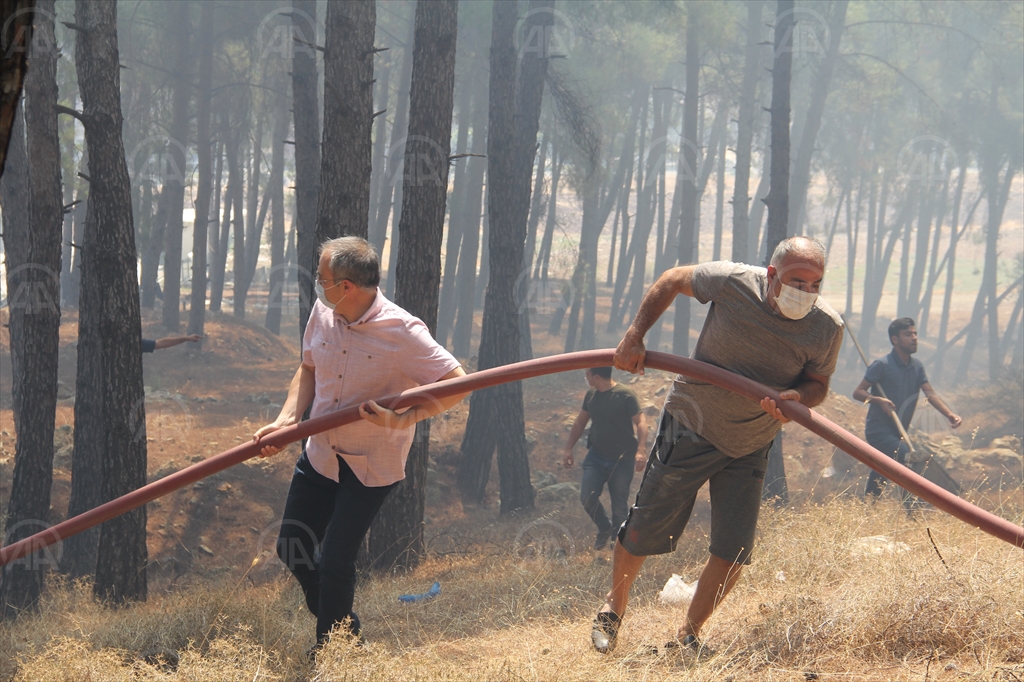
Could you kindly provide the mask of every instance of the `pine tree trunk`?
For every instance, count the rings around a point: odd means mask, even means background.
[[[529,202],[529,185],[548,56],[525,50],[522,56],[520,89],[516,91],[516,51],[513,42],[517,16],[516,3],[507,1],[493,3],[488,136],[489,261],[490,265],[478,366],[481,370],[519,360],[519,325],[514,293],[515,281],[522,264]],[[534,493],[529,476],[521,382],[514,382],[475,393],[463,441],[458,483],[465,504],[478,504],[483,501],[492,455],[497,447],[502,515],[533,507]],[[553,22],[553,0],[533,1],[525,23],[526,32],[547,30]]]
[[[7,290],[6,297],[13,306],[22,306],[21,300],[32,301],[35,295],[34,284],[24,286],[20,283],[22,278],[28,279],[25,269],[31,269],[31,244],[24,230],[25,226],[31,225],[28,166],[23,105],[19,105],[11,122],[7,152],[10,169],[0,180],[0,201],[3,224],[3,239]],[[16,391],[20,391],[24,385],[20,379],[22,374],[20,353],[13,351],[26,346],[22,335],[23,325],[15,324],[9,328],[11,346],[13,407],[13,417],[16,428],[20,418],[19,411],[22,400]]]
[[[390,75],[392,70],[386,62],[374,70],[380,74],[375,87],[374,110],[374,123],[376,130],[373,140],[372,163],[368,223],[368,241],[372,244],[383,243],[384,235],[378,235],[377,225],[377,215],[382,187],[388,183],[385,173],[387,133],[387,112],[390,93]]]
[[[101,503],[137,489],[146,483],[146,436],[140,336],[141,325],[129,178],[122,138],[116,3],[76,0],[75,22],[84,28],[76,37],[75,62],[83,104],[82,115],[90,158],[90,197],[83,248],[84,254],[78,352],[72,490],[69,517],[85,511],[82,486],[96,489]],[[84,550],[96,557],[94,591],[99,598],[116,603],[146,600],[146,509],[142,507],[105,522],[100,528],[98,547]],[[66,541],[65,555],[73,553]]]
[[[716,202],[713,250],[712,261],[719,261],[721,257],[723,234],[724,206],[725,178],[725,166],[726,138],[724,134],[720,140],[719,152],[716,167]]]
[[[315,42],[317,35],[306,35],[317,23],[317,0],[293,0],[292,24],[295,37],[306,41],[293,45],[292,80],[295,150],[295,177],[296,197],[295,220],[297,268],[296,272],[299,295],[299,339],[301,343],[312,305],[316,264],[316,226],[321,166],[318,76],[315,47],[308,45]]]
[[[832,4],[832,10],[829,20],[829,34],[831,39],[827,47],[827,52],[817,66],[811,97],[794,164],[790,188],[791,193],[788,220],[788,235],[798,234],[806,209],[806,198],[811,178],[810,173],[815,144],[829,92],[832,74],[839,55],[839,49],[844,27],[848,4],[848,0],[838,0]],[[790,26],[792,26],[792,13],[788,17]]]
[[[484,178],[487,167],[487,159],[471,157],[466,159],[467,167],[467,194],[463,207],[452,207],[462,213],[463,235],[456,276],[457,284],[456,316],[453,326],[452,338],[450,346],[454,355],[460,358],[470,358],[478,262],[481,237],[481,215],[483,211]],[[474,97],[473,124],[471,142],[471,153],[483,155],[487,152],[488,97],[486,89],[479,87]]]
[[[288,276],[288,266],[285,259],[285,236],[284,171],[285,162],[284,145],[289,128],[290,116],[287,98],[279,96],[274,114],[275,127],[273,133],[271,160],[271,171],[266,192],[271,203],[271,221],[270,244],[271,265],[268,277],[268,306],[264,324],[267,329],[276,335],[280,334],[283,303],[283,292]],[[287,82],[282,78],[277,81],[277,88],[283,91],[287,89]]]
[[[752,148],[757,100],[757,87],[761,58],[760,52],[762,3],[758,0],[747,0],[747,18],[744,72],[740,95],[737,127],[736,160],[734,175],[732,251],[731,260],[735,262],[747,262],[749,255],[749,212],[750,208],[749,185]]]
[[[411,84],[412,56],[414,40],[414,19],[409,20],[409,31],[397,95],[397,104],[387,157],[387,180],[392,192],[383,195],[388,201],[387,206],[381,205],[382,213],[378,211],[378,219],[381,223],[382,237],[388,225],[389,214],[393,216],[390,221],[391,229],[391,241],[388,256],[386,290],[388,296],[394,296],[394,273],[397,267],[400,238],[399,221],[401,211],[406,140],[408,136],[409,99]]]
[[[447,346],[454,317],[455,307],[456,274],[458,270],[459,253],[461,249],[464,227],[462,207],[466,199],[467,190],[466,186],[468,158],[457,161],[454,171],[452,196],[448,206],[448,224],[441,291],[440,296],[436,340],[443,346]],[[458,108],[458,131],[456,145],[456,153],[461,154],[467,151],[472,116],[471,107],[471,82],[460,86],[460,96]]]
[[[203,3],[199,25],[197,111],[196,123],[197,137],[197,188],[193,229],[191,290],[188,333],[203,335],[205,325],[207,278],[207,250],[213,183],[212,146],[211,132],[212,62],[214,49],[213,22],[213,3]]]
[[[324,126],[315,237],[316,244],[345,235],[368,237],[369,183],[372,167],[373,77],[373,45],[377,6],[373,0],[351,0],[347,2],[332,2],[327,5],[324,63],[325,77]]]
[[[35,14],[32,10],[35,4],[34,0],[3,0],[0,4],[0,17],[3,21],[2,36],[6,52],[0,66],[0,127],[0,174],[3,173],[4,166],[15,118],[19,109],[23,80],[25,76],[27,56],[32,42],[33,31],[32,26]]]
[[[221,113],[221,138],[223,142],[223,152],[227,167],[227,184],[223,197],[223,206],[219,231],[215,229],[211,235],[211,251],[210,302],[209,311],[221,313],[222,308],[226,275],[226,269],[231,230],[235,191],[240,181],[237,168],[239,143],[239,137],[232,129],[229,113],[230,102],[225,99]]]
[[[677,262],[681,264],[695,263],[694,256],[698,236],[696,224],[698,207],[697,176],[697,157],[699,142],[697,135],[699,74],[700,70],[700,55],[698,42],[700,22],[697,6],[690,4],[688,8],[686,43],[686,87],[684,99],[683,149],[684,167],[691,177],[685,179],[682,186],[679,220],[679,236]],[[675,309],[672,347],[675,355],[689,356],[690,296],[679,296],[674,304]]]
[[[764,202],[767,208],[766,266],[777,245],[786,238],[789,212],[790,146],[790,89],[792,58],[792,36],[794,24],[793,0],[778,0],[774,35],[774,61],[772,73],[770,191]],[[762,496],[765,500],[775,498],[780,505],[788,504],[788,490],[782,453],[781,432],[770,452]]]
[[[405,173],[402,210],[399,226],[402,236],[396,274],[396,303],[423,321],[433,334],[436,329],[441,271],[441,249],[447,198],[454,87],[458,0],[419,0],[416,5],[413,65],[410,93],[409,139],[406,148],[406,163],[415,165]],[[423,531],[430,432],[430,421],[426,420],[416,425],[416,436],[406,464],[406,477],[388,496],[373,523],[369,541],[370,556],[376,569],[415,568],[424,553]]]
[[[184,208],[187,169],[185,153],[188,144],[189,120],[189,104],[192,88],[191,55],[191,27],[188,2],[174,5],[175,11],[174,24],[176,28],[175,43],[178,49],[176,70],[179,80],[175,83],[172,98],[171,140],[169,144],[168,171],[163,177],[163,191],[168,193],[165,233],[164,281],[163,292],[162,323],[165,328],[174,333],[178,333],[181,323],[180,311],[181,273],[183,225],[182,213]]]
[[[28,243],[28,261],[20,264],[11,260],[11,249],[7,249],[8,294],[9,323],[12,337],[21,339],[22,348],[11,347],[12,357],[19,354],[17,378],[22,387],[12,387],[12,394],[19,400],[14,469],[6,518],[5,543],[12,543],[44,529],[49,519],[59,342],[62,211],[61,163],[56,110],[57,98],[56,65],[58,54],[47,47],[54,44],[54,0],[38,0],[35,33],[24,86],[29,190],[28,221],[4,226],[4,241],[20,239]],[[43,589],[47,569],[56,568],[54,554],[48,548],[5,566],[0,577],[0,602],[3,618],[11,618],[25,608],[34,607]],[[17,296],[17,291],[31,289],[30,296]],[[12,332],[16,325],[22,328],[19,333]]]

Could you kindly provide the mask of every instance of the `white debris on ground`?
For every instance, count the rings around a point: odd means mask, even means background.
[[[895,541],[885,536],[866,536],[854,539],[852,550],[855,555],[865,556],[905,553],[911,549],[908,545],[902,542]]]
[[[674,573],[666,583],[662,591],[659,592],[658,597],[661,604],[674,606],[684,604],[691,600],[696,590],[697,581],[688,584],[681,576]]]

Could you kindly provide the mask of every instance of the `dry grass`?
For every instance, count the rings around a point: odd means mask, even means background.
[[[718,655],[702,661],[649,653],[673,634],[681,609],[659,605],[656,594],[674,571],[693,581],[704,559],[704,538],[689,538],[673,556],[651,558],[637,584],[617,650],[608,657],[592,652],[589,645],[589,622],[610,579],[607,558],[582,550],[563,559],[522,559],[511,552],[518,522],[488,529],[485,545],[493,550],[458,558],[433,557],[410,575],[370,578],[361,584],[357,604],[370,645],[360,649],[345,641],[332,641],[315,667],[305,662],[304,652],[312,643],[313,619],[304,609],[297,587],[284,576],[259,586],[245,578],[224,584],[191,587],[124,610],[107,609],[93,600],[87,586],[54,583],[37,613],[0,627],[0,678],[16,680],[523,680],[787,680],[816,679],[921,680],[963,679],[1020,681],[1024,674],[1024,554],[934,510],[908,520],[896,501],[888,498],[871,507],[849,498],[798,511],[764,509],[757,560],[707,626],[705,636]],[[408,606],[396,600],[402,593],[423,591],[435,578],[443,584],[441,597]],[[857,540],[867,536],[883,536],[873,546],[878,553]]]

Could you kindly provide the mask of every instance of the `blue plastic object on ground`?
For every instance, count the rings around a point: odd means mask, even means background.
[[[418,594],[412,594],[402,595],[398,597],[401,602],[410,603],[431,599],[439,595],[441,591],[441,587],[439,582],[435,581],[431,588],[426,592]]]

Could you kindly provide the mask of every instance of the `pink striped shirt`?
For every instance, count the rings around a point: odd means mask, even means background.
[[[434,340],[424,323],[386,298],[378,289],[374,302],[361,318],[351,323],[316,300],[312,309],[303,340],[303,364],[315,371],[315,394],[310,417],[315,417],[372,399],[378,399],[415,387],[435,382],[459,366],[459,362]],[[336,455],[340,455],[364,485],[372,487],[388,485],[404,478],[406,461],[415,433],[415,427],[402,429],[379,427],[365,420],[315,435],[308,440],[306,450],[309,461],[320,474],[337,481],[339,470]]]

